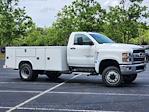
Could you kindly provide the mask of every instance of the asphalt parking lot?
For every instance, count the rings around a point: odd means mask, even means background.
[[[90,76],[79,74],[80,75],[67,74],[63,74],[59,79],[55,81],[51,81],[45,76],[39,76],[38,80],[33,82],[24,82],[20,80],[18,72],[8,69],[7,70],[2,68],[4,61],[0,61],[0,112],[10,111],[17,112],[32,112],[36,111],[43,112],[89,112],[112,111],[130,111],[130,112],[134,111],[143,112],[141,111],[148,112],[149,110],[149,63],[146,71],[142,73],[140,73],[137,79],[133,84],[129,85],[124,85],[124,87],[119,87],[115,88],[105,87],[102,82],[101,77],[95,76]]]

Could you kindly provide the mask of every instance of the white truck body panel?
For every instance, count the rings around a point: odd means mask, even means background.
[[[56,71],[64,71],[68,70],[67,59],[67,48],[64,46],[44,46],[40,47],[38,46],[34,46],[32,47],[7,47],[6,50],[7,53],[6,54],[5,68],[9,68],[18,69],[20,62],[26,61],[31,63],[32,65],[33,70],[39,70]]]

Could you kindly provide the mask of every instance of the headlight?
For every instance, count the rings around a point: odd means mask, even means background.
[[[130,62],[131,60],[131,54],[129,53],[122,53],[122,61],[125,62]]]

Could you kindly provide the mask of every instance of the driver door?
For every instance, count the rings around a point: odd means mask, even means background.
[[[70,66],[85,67],[92,67],[96,66],[94,64],[95,52],[95,48],[94,44],[90,38],[83,34],[76,34],[74,37],[74,41],[72,46],[69,46],[68,51],[68,62]]]

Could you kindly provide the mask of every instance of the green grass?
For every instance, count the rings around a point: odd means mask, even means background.
[[[0,60],[4,59],[5,55],[5,54],[0,53]]]

